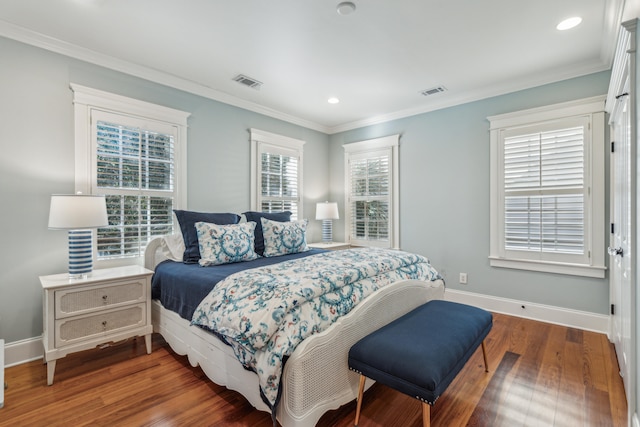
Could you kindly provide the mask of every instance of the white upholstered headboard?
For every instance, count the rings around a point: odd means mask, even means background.
[[[158,237],[150,241],[146,247],[145,252],[145,268],[151,270],[155,270],[156,265],[168,258],[165,253],[162,246],[163,237]]]

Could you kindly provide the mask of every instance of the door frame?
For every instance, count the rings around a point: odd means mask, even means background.
[[[628,103],[630,126],[630,183],[630,219],[631,249],[632,263],[630,267],[630,293],[631,297],[629,319],[629,347],[627,357],[627,365],[628,377],[627,386],[625,390],[628,408],[628,426],[639,426],[640,422],[637,412],[637,353],[639,355],[637,333],[637,309],[638,305],[637,284],[637,275],[640,259],[636,254],[637,242],[640,235],[638,228],[638,202],[637,183],[639,178],[637,174],[638,154],[638,123],[636,102],[637,76],[636,34],[638,19],[633,19],[622,24],[619,34],[617,46],[606,105],[606,111],[611,115],[616,108],[616,97],[622,93],[627,75],[629,79]],[[614,190],[610,184],[609,189],[611,220],[613,222],[614,196]],[[614,340],[614,323],[611,315],[610,320],[610,340]],[[611,163],[610,178],[615,172],[613,168],[614,164],[612,158]],[[610,282],[610,300],[613,301],[613,290]],[[611,258],[609,266],[614,266]],[[610,139],[615,136],[611,132]]]

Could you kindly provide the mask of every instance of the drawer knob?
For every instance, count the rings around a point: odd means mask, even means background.
[[[106,329],[107,323],[106,319],[105,321],[102,322],[102,325],[104,329]]]
[[[107,303],[108,295],[103,295],[102,298],[103,302],[106,303]]]

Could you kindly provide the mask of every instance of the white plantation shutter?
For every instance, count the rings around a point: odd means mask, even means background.
[[[95,150],[96,172],[95,182],[92,191],[96,194],[104,194],[106,197],[109,226],[97,230],[97,247],[98,259],[133,257],[141,256],[147,243],[154,237],[172,233],[172,212],[174,207],[175,189],[175,141],[177,132],[175,128],[161,123],[145,122],[95,110],[92,115],[92,122],[95,127]]]
[[[399,237],[398,208],[399,204],[398,169],[398,157],[399,135],[393,135],[385,137],[342,145],[345,149],[346,197],[345,205],[346,229],[349,242],[356,246],[374,246],[392,248],[399,248]]]
[[[504,208],[505,248],[509,250],[515,250],[585,255],[585,173],[584,126],[579,126],[504,138],[504,184],[505,204]]]
[[[350,195],[349,199],[351,232],[352,239],[357,240],[389,242],[389,227],[391,196],[390,190],[391,178],[390,173],[391,149],[363,154],[355,154],[349,158],[349,169]]]
[[[488,117],[490,124],[490,266],[599,278],[605,276],[605,202],[605,130],[604,95]]]
[[[96,230],[95,258],[99,267],[107,267],[130,264],[133,257],[140,258],[147,244],[153,237],[174,232],[172,210],[186,208],[186,171],[187,121],[189,113],[71,83],[73,93],[75,144],[75,190],[88,194],[105,195],[110,226]]]
[[[254,129],[251,129],[252,155],[253,162],[252,175],[252,209],[264,212],[273,212],[288,211],[292,212],[291,220],[302,218],[302,161],[304,141],[291,138]]]
[[[298,219],[299,192],[298,183],[298,160],[297,153],[284,153],[267,146],[262,146],[263,150],[261,154],[261,180],[260,203],[260,210],[264,212],[275,212],[288,210],[292,212],[292,219]]]

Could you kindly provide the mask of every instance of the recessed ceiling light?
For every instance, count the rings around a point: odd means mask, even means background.
[[[582,22],[582,18],[580,17],[572,17],[567,19],[566,19],[559,23],[556,28],[561,31],[567,30],[573,28],[577,26]]]
[[[336,97],[333,97],[329,98],[327,102],[331,104],[336,104],[340,102],[340,100]]]
[[[354,12],[356,8],[355,4],[351,2],[342,2],[338,4],[337,9],[337,13],[341,15],[348,15]]]

